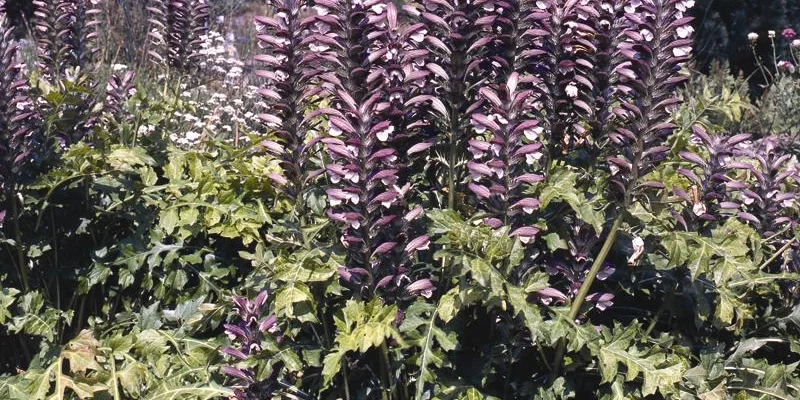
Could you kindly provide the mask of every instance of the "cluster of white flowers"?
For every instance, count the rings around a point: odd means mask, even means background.
[[[169,135],[171,142],[183,147],[193,147],[199,145],[203,140],[211,138],[228,142],[247,142],[247,135],[257,131],[260,124],[256,111],[267,107],[258,94],[259,87],[248,84],[248,80],[243,74],[244,63],[233,45],[233,35],[224,36],[217,31],[209,31],[202,39],[201,51],[200,77],[204,78],[204,83],[193,87],[182,83],[179,95],[186,107],[173,115],[179,127],[184,127]]]
[[[234,39],[233,34],[229,34],[224,36],[220,33],[215,31],[210,31],[205,35],[201,36],[202,43],[199,53],[201,57],[200,67],[204,72],[223,77],[226,83],[238,83],[242,77],[244,63],[240,59],[236,48],[233,43]]]
[[[206,85],[201,85],[194,88],[186,88],[181,94],[188,108],[182,112],[177,112],[173,115],[180,126],[187,128],[181,132],[174,132],[169,136],[173,142],[183,147],[192,147],[197,145],[205,138],[213,138],[231,142],[238,140],[245,143],[248,139],[247,134],[257,131],[260,123],[255,110],[267,107],[257,95],[258,87],[252,86],[246,86],[244,90],[237,90],[223,93],[224,86],[215,90]]]

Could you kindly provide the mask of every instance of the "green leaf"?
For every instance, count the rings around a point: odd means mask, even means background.
[[[641,349],[634,344],[638,330],[638,325],[633,325],[623,329],[616,325],[613,331],[605,328],[603,333],[604,341],[600,345],[599,357],[601,374],[604,382],[613,382],[618,372],[618,363],[626,367],[625,381],[634,381],[639,374],[643,374],[642,394],[646,396],[660,391],[665,395],[673,391],[675,385],[680,382],[686,367],[682,362],[669,361],[665,355],[647,348]]]
[[[6,320],[12,316],[9,310],[12,305],[16,299],[16,297],[20,292],[19,290],[12,288],[0,288],[0,325],[5,324]]]
[[[77,337],[72,340],[66,345],[62,351],[61,356],[65,359],[69,361],[69,367],[72,372],[84,373],[88,370],[100,371],[102,368],[95,359],[97,355],[97,348],[99,343],[94,337],[92,331],[88,330],[82,330]]]
[[[206,400],[232,397],[234,393],[232,389],[221,386],[215,383],[211,383],[207,385],[190,386],[165,389],[151,393],[144,399],[153,400],[180,400],[187,399],[196,400]]]
[[[133,171],[135,166],[151,166],[156,164],[154,159],[147,154],[145,149],[140,147],[124,147],[113,150],[107,157],[107,160],[114,169],[126,171]]]
[[[340,369],[341,360],[347,352],[354,351],[364,353],[371,348],[378,348],[389,339],[397,341],[401,347],[405,346],[405,342],[394,324],[397,311],[397,306],[386,306],[377,298],[368,303],[352,300],[348,300],[345,306],[335,315],[334,320],[338,330],[335,345],[329,354],[327,354],[323,362],[323,388],[327,388],[334,377]]]
[[[173,208],[168,208],[161,213],[159,220],[159,225],[164,231],[168,235],[172,233],[178,225],[180,219],[179,214],[177,209]]]
[[[587,199],[577,182],[578,178],[578,174],[572,170],[565,168],[556,168],[548,177],[542,190],[539,196],[542,209],[546,208],[552,201],[559,200],[568,204],[578,215],[581,219],[592,226],[596,233],[601,233],[605,218],[603,214],[595,209],[593,203]]]
[[[409,344],[416,346],[420,349],[420,353],[416,358],[416,365],[421,369],[417,379],[415,399],[420,400],[423,396],[426,382],[436,382],[436,377],[430,366],[441,368],[444,364],[444,353],[456,349],[458,342],[454,331],[446,331],[437,325],[438,308],[419,299],[406,310],[404,322],[398,329],[407,336]]]

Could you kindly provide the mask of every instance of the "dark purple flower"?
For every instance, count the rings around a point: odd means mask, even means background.
[[[595,304],[595,305],[600,311],[604,311],[609,307],[613,305],[613,300],[615,296],[610,293],[595,293],[587,296],[585,301],[588,301]]]
[[[258,382],[256,377],[261,376],[254,368],[256,359],[262,356],[263,342],[277,331],[277,319],[275,315],[264,316],[268,295],[265,290],[252,299],[235,295],[232,299],[238,322],[223,325],[226,334],[231,342],[231,346],[223,346],[221,352],[230,359],[230,365],[223,365],[223,373],[235,379],[232,386],[235,390],[237,399],[252,400],[268,397],[275,389],[273,385],[281,366],[275,365],[270,376],[263,380]],[[275,341],[281,343],[281,338],[276,336]]]

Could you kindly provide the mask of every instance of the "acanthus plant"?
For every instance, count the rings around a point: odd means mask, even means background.
[[[136,92],[134,81],[136,74],[132,71],[128,71],[118,74],[112,74],[107,81],[106,90],[106,94],[103,106],[103,117],[107,122],[116,124],[118,125],[123,122],[130,122],[132,116],[123,109],[124,105]]]
[[[209,6],[205,0],[149,0],[147,6],[149,14],[150,29],[148,33],[148,48],[147,53],[154,64],[183,71],[190,71],[197,66],[202,41],[201,37],[206,33],[208,28]]]
[[[480,91],[481,97],[486,99],[488,114],[476,113],[472,115],[472,121],[478,134],[491,133],[486,139],[477,138],[469,142],[469,149],[475,159],[466,163],[473,180],[467,185],[483,207],[490,214],[483,221],[492,228],[507,226],[511,229],[510,235],[518,238],[525,244],[532,242],[540,229],[533,226],[532,214],[539,209],[540,201],[530,194],[532,186],[544,180],[540,163],[543,155],[543,145],[540,139],[542,130],[538,122],[530,116],[533,92],[529,90],[518,90],[520,76],[515,72],[509,75],[506,84],[493,87],[482,87]]]
[[[278,184],[280,189],[293,203],[297,218],[303,219],[306,211],[305,196],[313,181],[324,171],[311,164],[312,152],[315,148],[318,112],[311,111],[318,106],[322,89],[319,85],[320,59],[316,53],[318,48],[313,39],[312,35],[324,33],[325,25],[300,13],[309,8],[309,2],[302,0],[283,0],[273,2],[275,13],[270,17],[256,17],[256,23],[259,28],[259,45],[266,53],[255,56],[255,60],[263,63],[265,69],[256,71],[256,75],[265,79],[266,85],[258,91],[269,104],[266,112],[258,116],[274,135],[275,141],[263,141],[264,146],[278,158],[283,174],[272,174],[271,178]]]
[[[375,50],[376,39],[387,29],[396,29],[397,11],[393,5],[377,0],[355,3],[324,0],[316,2],[316,22],[327,29],[312,38],[327,69],[321,77],[330,106],[321,110],[329,119],[329,136],[322,139],[333,162],[326,167],[331,185],[326,191],[329,204],[328,217],[343,226],[341,240],[348,253],[346,265],[338,270],[344,281],[356,288],[359,294],[367,298],[382,294],[386,298],[401,296],[423,284],[429,292],[428,280],[411,281],[408,265],[418,250],[428,248],[427,236],[409,237],[409,224],[421,214],[422,208],[407,210],[405,198],[411,186],[399,181],[396,149],[391,146],[396,130],[386,111],[392,107],[382,64],[392,54],[385,49]]]
[[[616,217],[606,236],[604,243],[594,260],[569,309],[568,318],[573,320],[577,317],[594,281],[605,262],[629,209],[649,189],[664,189],[665,185],[660,182],[643,180],[667,155],[669,148],[664,143],[676,127],[670,121],[670,114],[680,102],[675,89],[687,79],[681,72],[681,65],[690,60],[692,41],[691,17],[684,16],[684,12],[693,5],[693,0],[639,0],[629,2],[624,9],[627,27],[624,31],[626,39],[617,44],[617,50],[624,60],[614,69],[619,78],[614,88],[614,129],[608,135],[609,145],[607,161],[611,174],[610,181],[613,191],[618,195]],[[553,366],[558,369],[565,351],[563,340],[557,348]],[[634,238],[633,247],[637,250],[643,249],[645,244],[641,238]],[[637,256],[641,257],[642,251],[636,251]]]
[[[60,119],[51,123],[46,129],[54,134],[63,147],[76,143],[91,133],[100,115],[99,111],[102,107],[95,93],[97,86],[92,74],[98,48],[98,31],[100,23],[98,17],[101,12],[97,0],[59,0],[55,1],[35,1],[34,23],[38,54],[38,66],[45,82],[37,83],[37,90],[42,92],[41,98],[47,102],[42,106],[62,115]],[[53,90],[68,93],[70,100],[59,100],[50,94]]]
[[[98,49],[99,20],[98,15],[102,13],[98,0],[70,0],[40,1],[33,1],[35,7],[34,24],[38,49],[39,66],[43,73],[56,79],[65,75],[68,69],[75,68],[82,68],[84,72],[92,66]]]
[[[744,152],[742,144],[751,140],[751,134],[739,134],[731,136],[723,135],[711,135],[701,128],[694,125],[693,130],[693,136],[700,146],[700,149],[708,154],[707,159],[699,154],[691,151],[681,151],[680,157],[690,163],[691,168],[680,168],[676,171],[690,182],[690,188],[688,192],[679,188],[673,189],[673,193],[688,203],[683,212],[673,214],[678,223],[686,230],[701,232],[710,228],[724,218],[733,216],[741,205],[733,199],[732,190],[744,189],[744,184],[735,180],[731,176],[731,170],[738,166],[748,165],[736,159]]]
[[[732,166],[751,176],[750,182],[735,182],[734,188],[737,192],[742,207],[737,216],[753,226],[764,239],[777,239],[784,251],[790,248],[796,252],[799,246],[794,231],[797,225],[797,215],[794,206],[798,196],[796,187],[799,179],[797,172],[791,165],[792,154],[784,151],[786,147],[781,145],[777,137],[767,137],[755,142],[746,153],[748,159]]]
[[[492,35],[486,33],[495,17],[486,13],[493,5],[492,0],[462,1],[437,1],[422,0],[405,5],[404,9],[411,18],[424,24],[420,34],[426,35],[421,46],[429,52],[424,66],[430,73],[426,80],[424,93],[431,97],[429,115],[425,122],[430,128],[426,146],[435,145],[430,150],[436,155],[426,164],[427,180],[445,192],[446,200],[437,197],[438,203],[451,209],[456,208],[456,197],[463,192],[462,179],[466,174],[464,162],[467,152],[466,144],[471,132],[470,118],[474,108],[474,100],[479,84],[491,70],[487,64],[492,64],[486,56],[487,46],[492,40]]]
[[[12,223],[17,252],[15,262],[21,285],[27,292],[29,287],[26,258],[23,247],[19,222],[20,212],[20,199],[17,194],[18,185],[25,172],[24,167],[31,164],[32,159],[36,156],[37,146],[37,113],[33,106],[33,102],[29,94],[30,89],[22,71],[24,66],[23,61],[18,58],[19,45],[13,41],[13,27],[9,24],[6,13],[4,0],[0,0],[0,193],[2,205],[0,209],[0,228],[9,219]]]
[[[595,78],[596,54],[600,45],[610,45],[614,42],[596,40],[606,37],[597,33],[596,25],[600,24],[600,9],[606,8],[604,3],[573,0],[562,2],[552,0],[536,1],[536,6],[526,18],[530,20],[530,25],[524,37],[532,42],[531,48],[526,51],[528,67],[535,78],[533,88],[536,92],[539,122],[548,134],[550,153],[560,152],[564,156],[575,158],[576,150],[588,144],[587,138],[600,127],[591,126],[596,114],[594,98],[595,91],[600,93],[609,89],[599,85]]]
[[[385,21],[380,23],[380,29],[374,38],[372,52],[381,55],[381,61],[371,73],[371,77],[384,80],[381,89],[387,107],[382,112],[391,123],[394,128],[392,144],[396,149],[399,163],[405,163],[413,160],[417,154],[425,151],[431,147],[432,143],[424,138],[424,130],[430,126],[426,117],[430,109],[431,96],[426,94],[428,80],[433,74],[426,66],[430,53],[422,46],[427,34],[424,23],[408,21],[403,9],[397,10],[393,5],[387,5]],[[414,172],[412,167],[400,172],[410,176]]]
[[[267,398],[278,394],[281,388],[277,378],[280,371],[280,365],[269,365],[267,371],[260,371],[253,368],[259,358],[264,357],[265,353],[277,347],[282,338],[276,335],[277,329],[277,319],[275,315],[264,315],[268,296],[268,291],[262,291],[254,299],[249,299],[239,296],[234,296],[233,300],[237,321],[224,325],[225,333],[232,345],[223,347],[221,351],[229,360],[230,364],[222,365],[222,371],[236,382],[232,386],[235,400],[251,400]]]

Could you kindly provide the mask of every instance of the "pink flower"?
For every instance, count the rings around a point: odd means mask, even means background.
[[[782,35],[785,39],[790,40],[794,39],[797,36],[795,30],[794,30],[791,28],[786,28],[782,31]]]
[[[795,71],[795,67],[792,62],[785,60],[783,60],[778,62],[777,67],[779,70],[788,73],[794,73]]]

